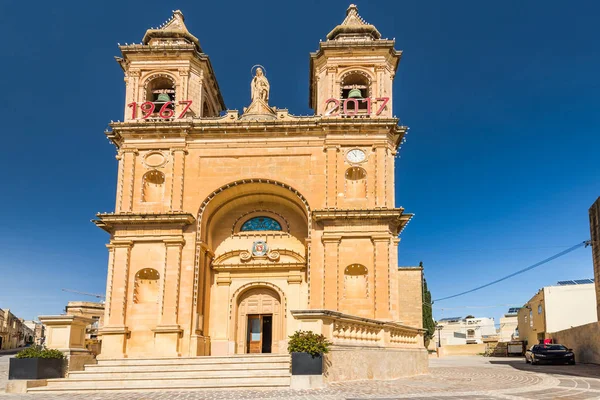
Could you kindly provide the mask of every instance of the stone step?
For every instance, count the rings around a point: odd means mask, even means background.
[[[163,379],[196,379],[219,378],[229,379],[238,378],[271,377],[290,377],[289,366],[287,368],[267,369],[253,369],[229,370],[225,371],[219,370],[195,370],[183,369],[166,371],[162,370],[146,371],[133,370],[112,372],[95,372],[85,371],[71,372],[67,380],[70,382],[85,381],[110,380]]]
[[[108,359],[98,360],[98,365],[102,366],[115,365],[119,366],[124,365],[130,366],[137,365],[161,365],[174,364],[178,365],[197,364],[229,364],[234,363],[257,364],[273,362],[290,362],[290,355],[267,355],[251,356],[241,355],[239,356],[232,356],[214,357],[210,356],[204,357],[154,358],[150,359],[135,359],[131,358],[121,359]]]
[[[85,372],[103,373],[106,372],[130,372],[135,366],[135,371],[146,372],[151,372],[159,370],[167,372],[172,371],[190,370],[197,371],[213,371],[250,370],[261,370],[284,369],[289,370],[290,364],[290,360],[285,361],[257,363],[244,362],[232,363],[204,363],[164,364],[159,363],[153,364],[145,364],[137,365],[125,364],[120,365],[116,364],[112,365],[97,364],[85,365]],[[77,374],[82,371],[70,373]]]
[[[196,378],[148,380],[144,379],[134,380],[75,380],[68,379],[48,380],[48,386],[32,388],[28,389],[28,392],[58,393],[88,391],[129,390],[166,390],[189,389],[210,389],[233,388],[247,389],[251,388],[262,389],[289,388],[290,384],[290,376],[282,376],[280,377],[247,377],[243,378],[237,377],[228,377],[210,378],[202,379]]]

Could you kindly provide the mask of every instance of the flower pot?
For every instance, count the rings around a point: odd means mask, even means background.
[[[292,375],[322,375],[323,371],[323,355],[321,354],[314,357],[308,353],[300,352],[291,352],[292,360]]]
[[[16,359],[18,358],[10,358],[9,371],[9,380],[22,379],[33,380],[38,379],[63,378],[63,368],[64,360],[60,359],[30,358]]]

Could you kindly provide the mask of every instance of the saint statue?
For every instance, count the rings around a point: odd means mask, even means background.
[[[268,103],[270,87],[270,85],[266,77],[263,72],[262,68],[258,67],[255,76],[252,81],[251,86],[251,97],[253,102],[259,99],[263,100],[266,103]]]

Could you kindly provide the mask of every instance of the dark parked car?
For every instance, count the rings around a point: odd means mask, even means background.
[[[534,345],[525,352],[526,363],[536,364],[547,363],[575,364],[575,360],[573,351],[560,344],[541,344],[537,345]]]

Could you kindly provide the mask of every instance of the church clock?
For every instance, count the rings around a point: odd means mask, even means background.
[[[359,163],[363,162],[366,158],[366,156],[365,152],[359,149],[354,149],[350,151],[346,154],[346,158],[348,162],[353,163]]]

